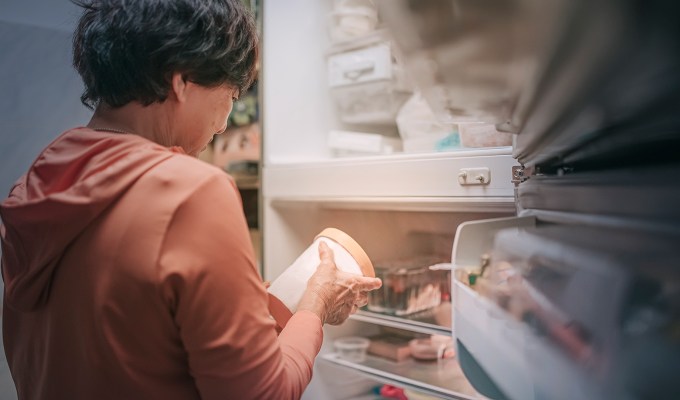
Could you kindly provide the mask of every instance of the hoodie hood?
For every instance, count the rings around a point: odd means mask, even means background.
[[[84,128],[76,128],[61,135],[40,154],[27,173],[13,187],[8,198],[0,204],[0,216],[4,225],[0,227],[2,242],[2,271],[5,284],[5,301],[11,307],[19,311],[33,311],[46,303],[53,274],[65,250],[84,229],[132,186],[138,178],[158,164],[178,153],[184,153],[180,148],[166,148],[136,135],[102,132]]]

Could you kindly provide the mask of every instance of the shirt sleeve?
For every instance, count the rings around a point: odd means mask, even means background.
[[[298,399],[311,379],[314,359],[320,350],[323,335],[321,320],[311,312],[297,312],[277,338],[275,323],[269,316],[267,294],[255,265],[253,252],[239,194],[233,182],[226,174],[216,173],[198,187],[177,209],[167,230],[164,244],[159,259],[159,270],[163,296],[173,317],[188,357],[188,367],[202,398],[206,400],[231,398],[246,399]]]

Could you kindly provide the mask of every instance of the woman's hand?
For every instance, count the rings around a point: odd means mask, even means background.
[[[382,284],[381,279],[365,277],[341,271],[336,267],[332,251],[323,241],[319,243],[320,265],[308,281],[306,290],[299,304],[297,309],[311,311],[318,315],[323,323],[338,325],[342,323],[359,308],[367,304],[367,292],[379,288]]]

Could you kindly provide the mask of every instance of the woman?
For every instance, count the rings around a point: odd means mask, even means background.
[[[257,271],[240,200],[232,179],[221,171],[194,158],[216,134],[223,132],[234,100],[254,81],[258,41],[253,21],[238,0],[100,0],[82,4],[84,11],[74,36],[74,64],[85,84],[82,102],[96,111],[88,125],[65,132],[44,150],[1,205],[3,277],[6,285],[4,304],[4,338],[7,357],[20,399],[263,399],[298,398],[311,378],[313,361],[321,346],[323,323],[338,324],[366,300],[366,292],[380,286],[380,280],[345,274],[336,269],[330,248],[320,247],[321,263],[299,305],[299,309],[278,337],[267,309],[267,296]]]

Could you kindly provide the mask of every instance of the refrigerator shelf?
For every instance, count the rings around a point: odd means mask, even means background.
[[[502,146],[500,147],[474,148],[463,148],[447,151],[423,153],[398,153],[378,155],[374,155],[338,157],[331,158],[322,156],[318,154],[315,156],[305,156],[301,154],[271,155],[265,164],[277,167],[303,167],[329,165],[349,165],[357,163],[394,162],[414,161],[434,159],[463,158],[485,157],[492,156],[512,155],[512,146]]]
[[[272,206],[279,208],[294,207],[308,207],[312,204],[324,209],[351,210],[403,211],[442,212],[480,212],[503,213],[516,213],[516,208],[514,198],[508,197],[387,197],[380,196],[364,197],[304,196],[288,196],[271,199]]]
[[[374,312],[361,310],[349,317],[353,320],[370,323],[377,325],[390,327],[404,330],[412,332],[451,336],[450,321],[450,313],[451,303],[445,303],[435,308],[408,316],[398,317]],[[448,318],[448,326],[443,326],[437,323],[436,319],[439,315],[443,315]]]
[[[411,359],[398,363],[378,357],[367,355],[365,362],[359,363],[344,360],[334,353],[319,356],[321,360],[357,371],[370,378],[386,384],[390,384],[447,399],[457,399],[468,400],[484,398],[475,391],[465,377],[456,359],[447,359],[436,362],[421,362]]]
[[[337,198],[354,197],[498,197],[513,198],[512,167],[518,165],[509,153],[509,148],[492,149],[419,155],[401,155],[328,160],[312,162],[284,163],[268,163],[263,169],[263,197],[268,198],[278,198],[333,197]],[[478,181],[475,171],[487,171],[483,182]]]

